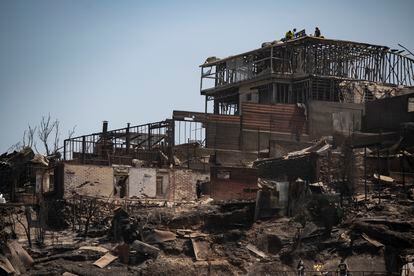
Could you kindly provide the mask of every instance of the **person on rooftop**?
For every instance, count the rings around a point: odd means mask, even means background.
[[[293,33],[290,29],[287,33],[286,31],[285,37],[285,41],[287,41],[293,39]]]
[[[319,28],[317,27],[315,27],[315,29],[314,36],[317,37],[321,37],[321,33]]]

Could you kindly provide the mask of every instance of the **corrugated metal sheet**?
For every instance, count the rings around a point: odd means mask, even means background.
[[[304,110],[293,104],[281,104],[267,105],[261,104],[243,103],[243,108],[242,106],[243,114],[242,119],[243,129],[250,129],[255,130],[259,129],[263,131],[269,131],[298,134],[307,133],[307,124]]]
[[[207,120],[206,127],[207,147],[210,148],[227,149],[231,149],[235,150],[239,149],[240,131],[240,116],[220,115],[208,115]]]
[[[230,123],[223,121],[208,121],[206,129],[207,143],[207,147],[210,148],[227,149],[231,149],[235,150],[239,149],[240,131],[240,124]]]

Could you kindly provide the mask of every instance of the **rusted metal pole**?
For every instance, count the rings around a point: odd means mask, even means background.
[[[68,140],[67,138],[65,141],[64,139],[63,152],[63,160],[66,161],[66,150],[67,152],[66,144]]]
[[[190,148],[189,150],[190,144],[190,138],[188,138],[187,149],[187,168],[190,169]]]
[[[404,149],[402,149],[401,162],[400,161],[401,165],[400,163],[402,174],[402,180],[403,188],[405,191],[405,175],[404,160],[405,156]]]
[[[379,200],[378,203],[381,204],[381,197],[380,180],[380,161],[379,146],[377,146],[377,177],[378,175],[377,180],[378,197]]]
[[[148,133],[147,136],[148,134],[147,140],[148,138],[148,150],[152,149],[151,148],[151,124],[147,124],[148,130],[147,129]]]
[[[271,73],[272,75],[274,71],[273,68],[273,47],[271,47],[270,59]]]
[[[258,130],[257,135],[258,133],[257,142],[257,155],[259,159],[260,153],[260,128],[258,128]]]
[[[81,160],[82,158],[82,164],[86,163],[85,162],[86,146],[86,136],[82,136],[82,155]]]
[[[200,93],[202,90],[202,86],[204,69],[205,68],[201,67],[201,71],[200,86]]]
[[[366,161],[367,153],[367,149],[368,148],[364,147],[364,183],[365,197],[365,201],[367,201],[367,170]]]
[[[130,123],[127,123],[126,134],[126,151],[127,155],[129,153],[130,145]]]

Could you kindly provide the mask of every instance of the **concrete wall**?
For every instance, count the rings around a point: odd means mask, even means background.
[[[279,193],[279,205],[282,206],[284,207],[282,208],[287,208],[288,204],[289,186],[289,182],[276,182],[276,188]]]
[[[385,99],[368,102],[366,104],[365,127],[367,131],[394,131],[399,129],[401,123],[414,121],[414,93],[409,94]],[[409,106],[409,101],[412,103]]]
[[[151,198],[156,197],[156,181],[157,173],[156,169],[152,168],[130,168],[129,173],[129,197],[131,198],[135,197],[140,198]]]
[[[83,195],[106,197],[112,195],[113,191],[113,171],[112,167],[105,166],[87,165],[82,165],[64,164],[64,197],[68,197],[72,195],[73,192]]]
[[[362,117],[364,108],[363,104],[344,103],[321,101],[310,101],[308,104],[308,109],[309,131],[311,138],[317,139],[322,136],[332,135],[335,129],[339,130],[348,128],[349,125],[353,125],[354,130],[360,130],[361,128]],[[345,121],[347,120],[351,120],[352,117],[353,123]]]

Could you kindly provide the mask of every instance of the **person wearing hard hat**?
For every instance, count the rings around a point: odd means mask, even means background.
[[[285,37],[285,41],[287,41],[293,39],[293,33],[290,29],[287,33],[286,31]]]

